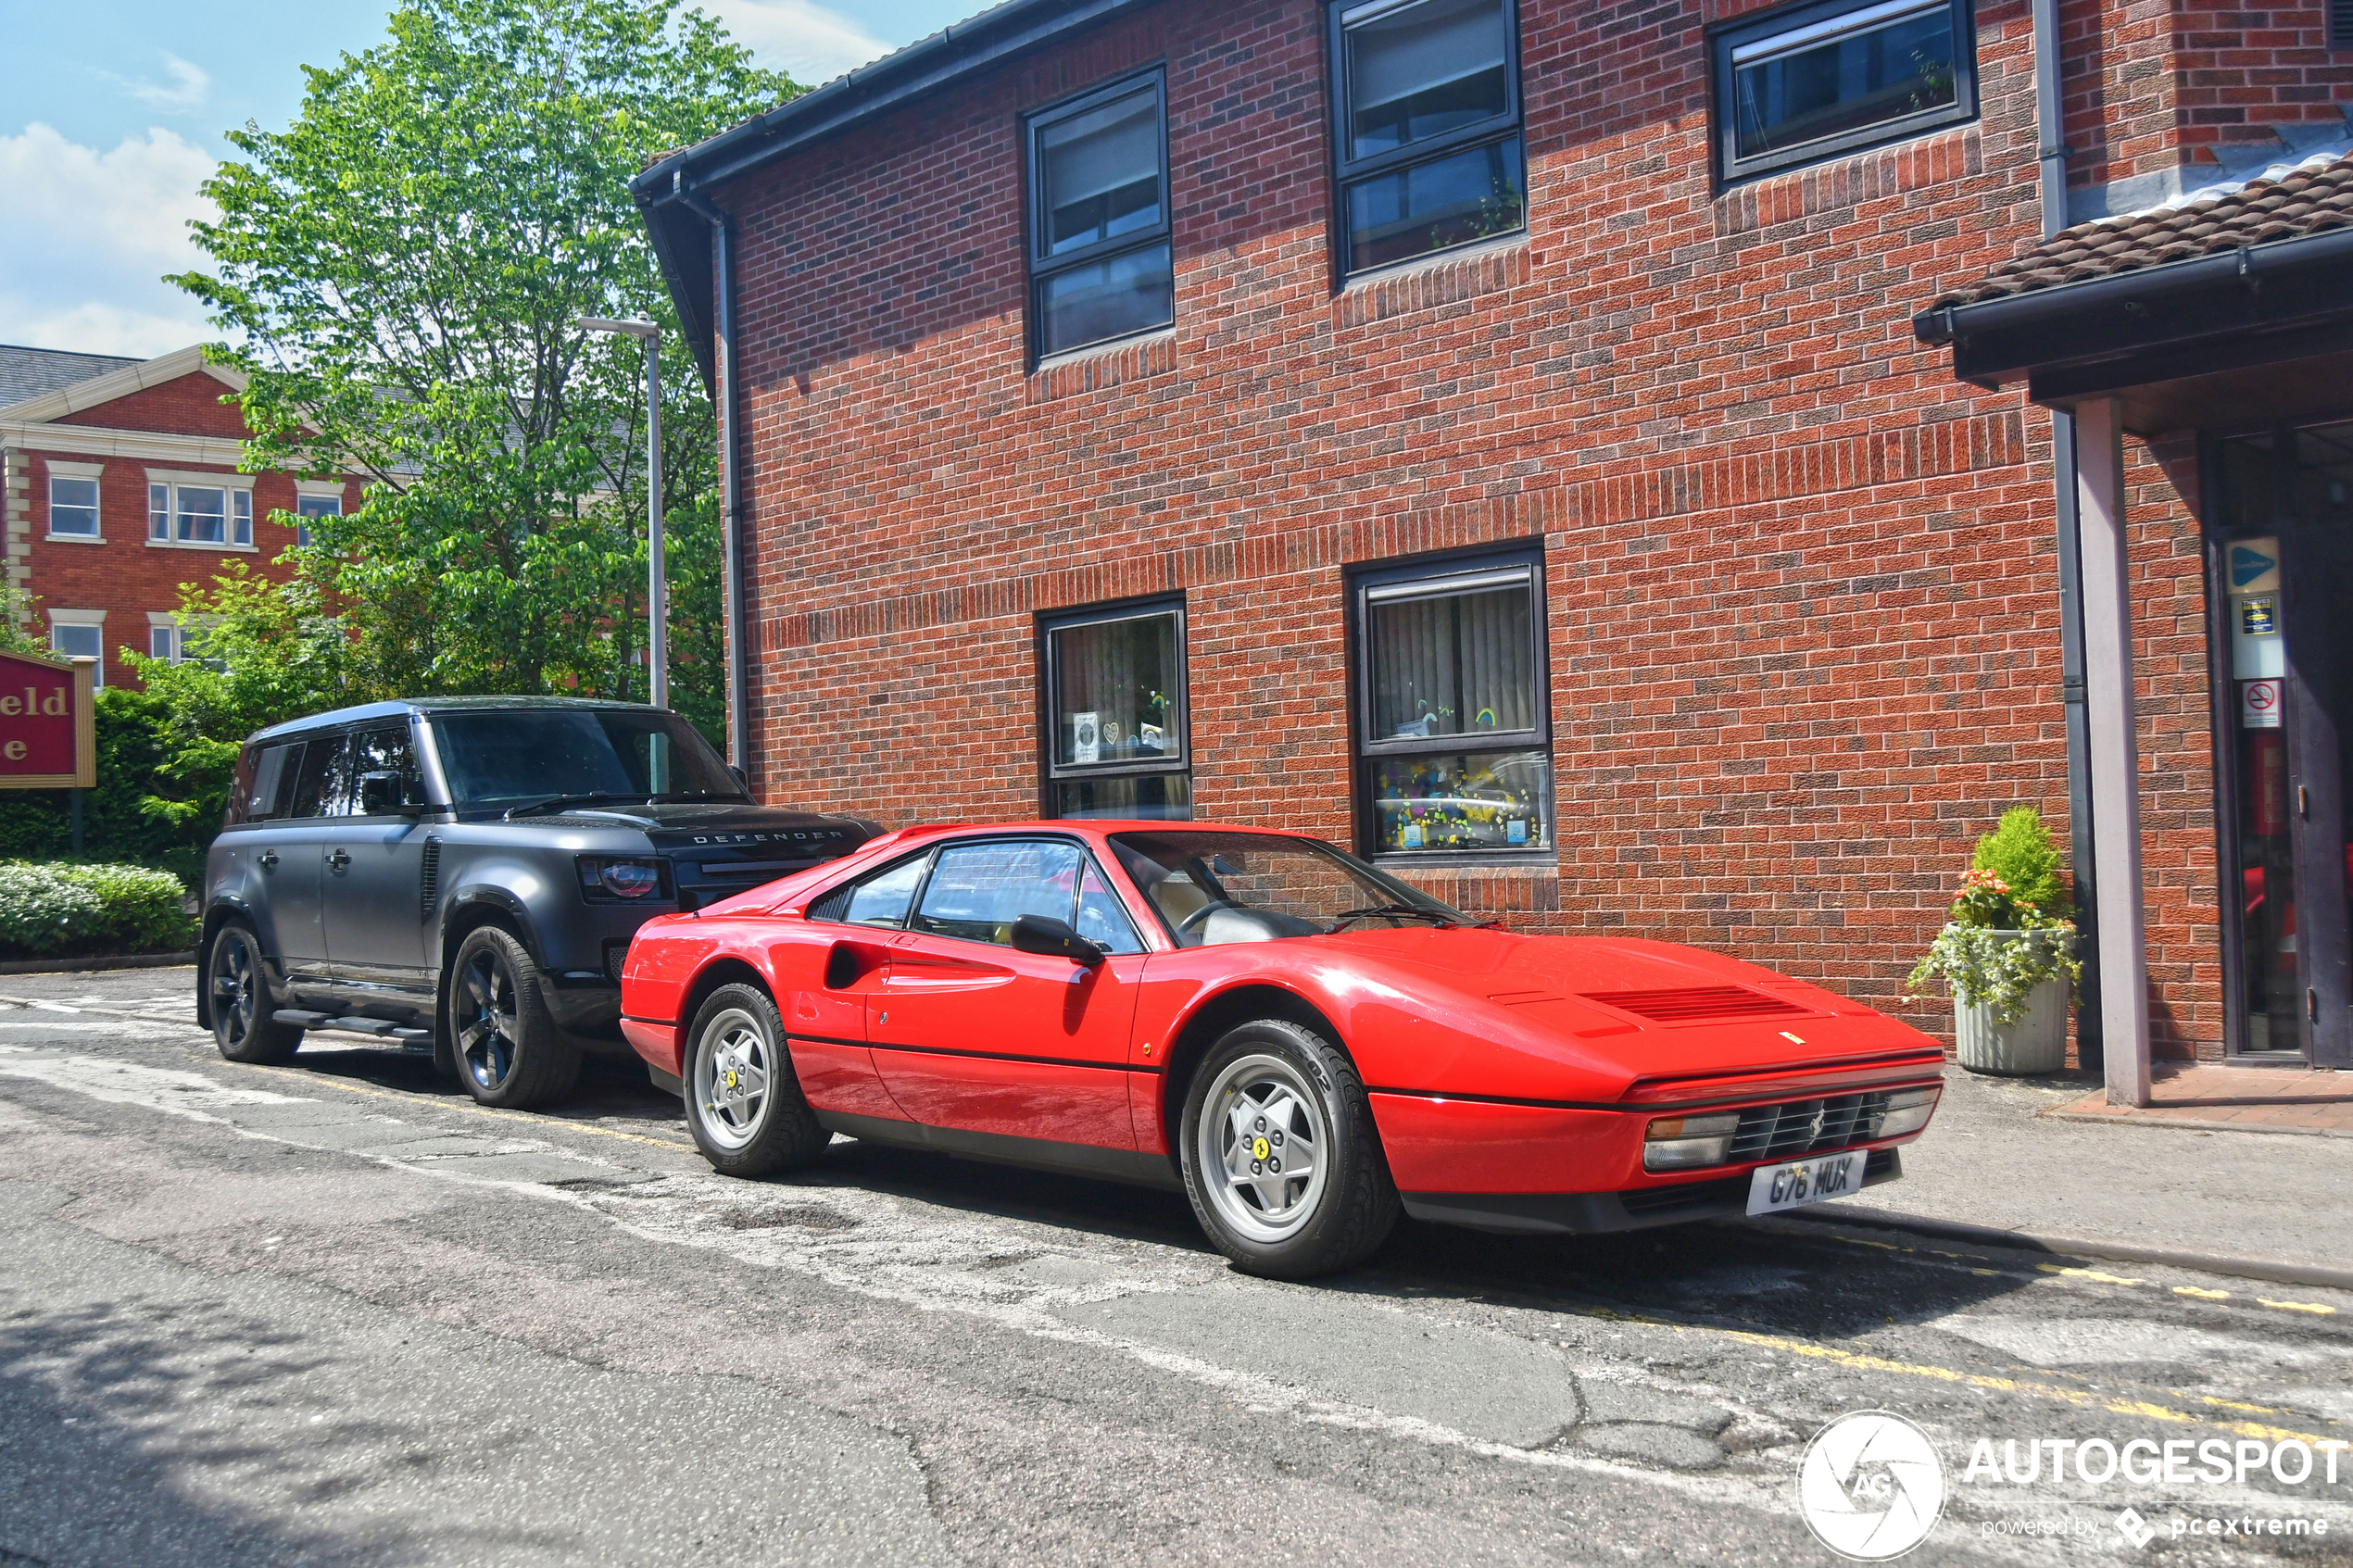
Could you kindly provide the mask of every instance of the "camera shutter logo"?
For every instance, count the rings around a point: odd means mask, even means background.
[[[1946,1493],[1942,1463],[1928,1437],[1909,1421],[1886,1411],[1866,1410],[1841,1417],[1820,1429],[1807,1448],[1798,1476],[1798,1499],[1802,1513],[1817,1538],[1837,1554],[1858,1562],[1883,1562],[1906,1553],[1927,1537],[1940,1515]]]

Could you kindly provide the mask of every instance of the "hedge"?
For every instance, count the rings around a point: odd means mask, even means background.
[[[140,802],[149,796],[179,797],[184,788],[161,770],[181,750],[170,735],[169,712],[162,700],[144,691],[110,689],[99,693],[95,703],[96,785],[84,793],[83,857],[89,860],[120,862],[162,868],[192,884],[201,880],[205,853],[220,824],[216,814],[179,825],[144,813]],[[0,859],[60,859],[71,853],[70,793],[59,790],[0,791]]]
[[[194,922],[184,910],[185,888],[178,876],[127,864],[0,862],[0,958],[177,951],[192,947],[195,935]]]

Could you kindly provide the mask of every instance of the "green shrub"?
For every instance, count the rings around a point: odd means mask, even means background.
[[[0,958],[178,951],[194,944],[195,925],[184,910],[185,887],[175,875],[134,866],[0,861]]]
[[[2061,856],[2034,806],[2020,805],[2005,812],[1994,832],[1980,838],[1970,863],[1973,870],[1992,872],[2006,884],[2013,900],[2029,905],[2048,920],[2063,920],[2071,917],[2071,899],[2061,871]]]

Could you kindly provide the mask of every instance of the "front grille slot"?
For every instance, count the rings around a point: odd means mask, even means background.
[[[1806,1015],[1808,1009],[1736,985],[1676,989],[1649,989],[1585,994],[1583,998],[1658,1022],[1680,1023],[1733,1018],[1767,1018]]]
[[[1743,1109],[1728,1157],[1730,1162],[1787,1159],[1846,1147],[1876,1137],[1888,1108],[1891,1093],[1882,1090]]]

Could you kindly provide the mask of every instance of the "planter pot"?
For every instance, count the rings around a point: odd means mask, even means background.
[[[2064,1071],[2070,985],[2064,975],[2055,975],[2033,987],[2023,1013],[2012,1024],[1996,1023],[1991,1005],[1964,1006],[1956,999],[1957,1056],[1964,1068],[1984,1073],[2012,1075],[2041,1074]],[[2026,934],[1995,933],[2016,940]]]

